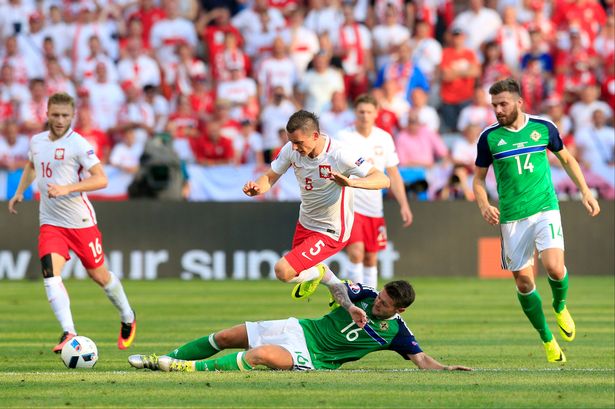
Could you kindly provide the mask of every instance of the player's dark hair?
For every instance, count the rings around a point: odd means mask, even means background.
[[[48,110],[51,105],[70,105],[74,110],[75,108],[75,102],[73,97],[68,94],[64,92],[59,92],[61,93],[55,93],[49,97],[47,106]]]
[[[398,280],[387,283],[384,288],[395,304],[396,308],[407,308],[414,302],[415,298],[415,292],[411,284],[404,280]]]
[[[509,92],[516,95],[521,96],[521,88],[519,82],[512,78],[508,78],[503,80],[498,81],[492,85],[489,89],[490,95],[497,95],[504,92]]]
[[[354,100],[353,105],[355,109],[360,104],[364,104],[364,103],[373,105],[376,108],[378,108],[378,103],[375,97],[370,94],[361,94]]]
[[[303,110],[300,110],[291,115],[286,126],[286,130],[288,133],[292,133],[299,129],[306,134],[310,134],[316,131],[316,132],[320,133],[319,124],[319,119],[314,113]]]

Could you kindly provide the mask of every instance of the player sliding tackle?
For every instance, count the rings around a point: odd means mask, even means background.
[[[283,147],[269,169],[255,181],[249,181],[243,187],[243,192],[250,197],[266,193],[287,170],[292,166],[301,190],[301,206],[292,245],[292,250],[281,258],[274,267],[277,278],[286,282],[297,283],[292,292],[292,297],[296,299],[308,297],[314,292],[320,282],[328,286],[341,282],[322,261],[343,249],[350,236],[354,219],[353,190],[347,187],[374,190],[388,188],[390,184],[388,177],[347,146],[342,145],[320,132],[318,118],[312,113],[300,110],[290,117],[286,127],[289,142]]]
[[[285,320],[247,322],[192,341],[161,357],[154,355],[131,355],[128,361],[134,368],[181,372],[250,370],[260,364],[272,369],[287,370],[335,369],[346,362],[355,361],[373,351],[388,350],[396,352],[422,369],[451,370],[471,370],[463,366],[449,366],[442,364],[422,351],[414,336],[400,316],[415,300],[415,291],[407,281],[388,282],[380,293],[359,284],[337,283],[329,287],[333,297],[341,306],[318,319],[303,319],[289,318]],[[241,348],[246,351],[232,353],[216,359],[208,359],[223,349]]]

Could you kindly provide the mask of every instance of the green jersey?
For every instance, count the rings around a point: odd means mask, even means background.
[[[298,321],[303,329],[307,346],[315,369],[335,369],[347,362],[357,360],[371,352],[381,350],[392,350],[397,352],[405,359],[409,359],[409,355],[416,354],[422,351],[412,333],[399,315],[383,320],[374,318],[372,314],[372,306],[378,293],[369,287],[364,288],[359,284],[347,285],[349,297],[354,304],[365,311],[369,321],[363,329],[359,328],[353,321],[349,313],[343,308],[337,308],[319,319],[303,319]]]
[[[509,129],[498,124],[493,125],[485,129],[480,136],[477,148],[476,166],[486,168],[493,164],[499,198],[500,222],[504,223],[522,219],[543,211],[560,209],[551,178],[551,174],[546,149],[557,152],[563,148],[563,143],[556,127],[551,121],[535,116],[526,114],[526,123],[524,127],[516,131]]]

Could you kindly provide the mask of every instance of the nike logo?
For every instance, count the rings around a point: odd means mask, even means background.
[[[301,297],[301,293],[300,290],[301,286],[297,286],[297,288],[296,288],[294,296],[297,298],[300,298]]]
[[[571,332],[566,331],[562,326],[558,324],[559,327],[562,331],[567,337],[572,337],[573,333]]]
[[[103,256],[102,254],[100,257],[94,259],[95,263],[98,263],[102,260]]]

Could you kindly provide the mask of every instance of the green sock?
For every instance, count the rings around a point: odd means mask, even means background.
[[[553,299],[552,304],[554,309],[557,313],[561,312],[564,308],[566,304],[566,300],[568,289],[568,273],[566,268],[564,277],[558,281],[553,279],[549,277],[548,281],[551,287]]]
[[[196,371],[226,371],[249,370],[253,369],[245,359],[245,352],[236,352],[217,359],[196,361]]]
[[[533,326],[538,332],[543,342],[548,342],[552,340],[553,336],[547,325],[543,310],[542,309],[542,301],[540,296],[536,289],[528,294],[522,294],[517,291],[518,298],[524,312]]]
[[[216,343],[214,339],[214,332],[208,336],[203,337],[189,342],[179,347],[166,355],[173,358],[185,360],[195,360],[208,358],[215,354],[221,350]]]

